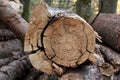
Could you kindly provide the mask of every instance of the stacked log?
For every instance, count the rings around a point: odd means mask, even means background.
[[[0,25],[0,58],[1,56],[0,63],[0,80],[58,80],[56,79],[63,80],[119,80],[120,78],[120,60],[119,58],[120,56],[118,52],[115,52],[120,50],[116,47],[113,49],[117,50],[115,51],[104,45],[98,44],[95,43],[95,38],[96,36],[91,26],[85,21],[74,13],[70,11],[54,9],[47,6],[43,3],[39,3],[34,7],[32,18],[29,26],[29,30],[27,32],[28,23],[13,10],[12,9],[8,4],[4,3],[4,1],[0,1],[0,13],[0,14],[4,16],[0,16],[0,20],[4,23]],[[107,39],[106,41],[113,38],[117,40],[113,46],[117,46],[117,43],[119,43],[118,38],[120,38],[114,35],[118,35],[115,31],[119,30],[114,28],[112,24],[112,20],[110,25],[112,27],[108,31],[109,34],[113,27],[113,31],[116,34],[111,34],[111,35],[106,38],[107,34],[105,37],[100,34],[102,37],[103,42],[109,44],[109,43],[105,42],[103,38]],[[25,44],[24,49],[29,52],[23,52],[23,41],[25,35]],[[101,27],[105,23],[103,20],[103,23],[100,23]],[[20,23],[15,24],[16,22],[16,18]],[[56,73],[60,74],[62,76],[58,76]],[[15,17],[10,13],[14,13]],[[8,12],[8,15],[3,13]],[[93,24],[96,25],[97,21]],[[7,25],[7,30],[6,28],[5,24],[6,25]],[[104,31],[105,30],[100,30],[100,31]],[[97,27],[95,30],[97,31]],[[37,68],[38,70],[34,69]],[[31,65],[32,63],[33,67]],[[99,18],[98,21],[99,23]],[[116,25],[117,26],[118,22]],[[12,28],[11,26],[12,23]],[[110,42],[113,43],[115,42]],[[29,54],[29,59],[28,57]],[[98,32],[99,33],[99,29]]]
[[[7,28],[8,28],[16,34],[19,39],[23,41],[24,39],[24,37],[28,27],[28,24],[16,11],[9,5],[7,0],[1,0],[0,3],[0,20],[3,24],[4,22],[4,26],[5,24]]]
[[[114,14],[100,14],[95,21],[92,26],[93,26],[94,29],[97,33],[98,31],[98,33],[102,38],[103,43],[117,51],[120,52],[120,25],[119,27],[120,23],[120,15]],[[92,16],[89,21],[89,23],[91,23],[95,16]]]
[[[24,47],[25,51],[29,51],[33,52],[36,51],[35,54],[33,54],[29,56],[30,60],[34,67],[48,74],[50,74],[53,72],[57,72],[55,73],[62,74],[63,72],[62,67],[76,67],[81,64],[85,62],[88,59],[93,61],[94,62],[96,61],[92,59],[95,57],[91,56],[94,54],[95,42],[95,36],[96,38],[94,31],[90,25],[80,17],[74,13],[70,11],[66,10],[60,10],[51,8],[46,5],[47,4],[41,3],[39,3],[34,7],[31,21],[29,27],[29,29],[25,37],[25,45]],[[61,66],[58,66],[59,65]]]
[[[0,80],[17,80],[23,78],[23,76],[26,76],[30,70],[30,68],[32,68],[29,60],[27,56],[23,51],[23,42],[20,40],[23,40],[19,37],[21,39],[18,39],[18,36],[14,33],[19,33],[19,30],[17,29],[15,29],[18,28],[18,24],[20,28],[23,28],[23,30],[20,31],[23,31],[25,34],[26,29],[24,30],[24,26],[25,28],[28,24],[19,14],[14,11],[8,3],[5,2],[7,2],[6,0],[2,0],[1,2],[0,0]],[[23,36],[25,35],[20,35]],[[16,26],[16,28],[14,27]],[[14,28],[12,28],[13,26]]]

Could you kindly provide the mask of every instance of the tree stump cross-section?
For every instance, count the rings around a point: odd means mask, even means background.
[[[31,54],[29,57],[31,62],[34,67],[48,74],[50,74],[54,71],[59,74],[61,74],[63,73],[63,69],[59,66],[70,67],[76,67],[84,62],[88,59],[92,59],[88,57],[90,57],[94,52],[95,44],[95,35],[94,31],[90,25],[80,17],[74,13],[70,11],[66,10],[62,10],[56,9],[51,8],[44,3],[39,3],[34,7],[31,21],[29,25],[29,29],[25,37],[25,44],[24,50],[27,51],[35,52],[35,54]]]

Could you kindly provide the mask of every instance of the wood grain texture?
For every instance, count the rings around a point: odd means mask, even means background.
[[[31,62],[35,68],[39,69],[44,72],[48,73],[48,74],[52,72],[50,67],[51,66],[53,71],[61,72],[60,74],[63,72],[61,68],[58,66],[56,65],[60,65],[66,67],[75,67],[89,59],[90,54],[92,54],[94,53],[95,43],[95,34],[93,28],[84,20],[76,14],[68,10],[64,10],[54,9],[47,6],[47,5],[43,3],[39,3],[34,7],[33,11],[32,18],[30,23],[28,32],[26,34],[25,41],[25,45],[24,50],[27,51],[35,51],[37,52],[29,57],[31,61]],[[47,64],[49,61],[52,65],[48,65],[49,67],[45,67],[47,68],[45,69],[44,65],[47,65]],[[46,58],[45,58],[42,56],[37,56],[42,54],[43,53]],[[47,62],[46,61],[42,67],[42,65],[45,60],[47,61]],[[55,69],[59,69],[58,71]],[[51,70],[46,69],[48,68]]]

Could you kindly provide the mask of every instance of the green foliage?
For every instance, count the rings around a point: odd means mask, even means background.
[[[91,0],[81,0],[83,4],[87,6],[90,1],[91,3]]]
[[[29,22],[30,12],[30,10],[31,0],[20,0],[24,7],[23,10],[23,14],[22,15],[24,19],[28,22]]]
[[[44,1],[42,0],[31,0],[32,3],[35,4],[40,1]]]
[[[76,13],[82,17],[86,20],[88,20],[92,14],[91,0],[77,0],[76,5]]]
[[[118,0],[20,0],[24,5],[24,10],[23,17],[28,21],[29,21],[29,17],[32,10],[32,7],[38,2],[43,1],[41,2],[45,2],[50,6],[56,8],[70,9],[74,11],[79,15],[82,17],[87,20],[92,14],[97,12],[99,8],[98,9],[98,5],[99,1],[104,1],[103,11],[101,12],[112,12],[110,13],[116,12],[116,5]],[[76,3],[74,2],[77,1]]]

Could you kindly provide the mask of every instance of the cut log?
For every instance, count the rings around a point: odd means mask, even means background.
[[[10,63],[19,58],[20,57],[13,56],[12,57],[4,58],[5,59],[0,59],[0,67],[8,64],[9,63]]]
[[[114,68],[118,69],[116,68],[120,68],[120,54],[114,51],[108,47],[104,46],[105,45],[100,45],[100,50],[102,54],[103,54],[105,59],[107,59],[105,60],[114,66]]]
[[[18,53],[19,54],[22,50],[23,52],[22,44],[20,40],[16,39],[12,40],[11,40],[0,42],[0,58],[6,58],[12,56],[13,56],[14,53]]]
[[[62,76],[59,80],[106,80],[99,70],[97,66],[95,65],[82,65],[82,66],[76,69],[72,70],[70,70],[63,75]]]
[[[84,20],[80,17],[71,11],[67,10],[63,10],[55,9],[49,7],[45,4],[43,3],[39,3],[34,7],[32,17],[30,24],[29,29],[26,35],[25,40],[25,48],[24,46],[25,51],[30,51],[35,52],[37,53],[29,56],[30,60],[34,67],[41,70],[42,71],[47,73],[51,73],[52,71],[50,70],[56,71],[57,73],[61,72],[62,74],[63,70],[59,67],[56,65],[58,65],[66,67],[75,67],[84,62],[88,59],[92,59],[88,57],[94,53],[95,43],[95,35],[94,31],[90,25]],[[46,62],[46,63],[42,64],[37,64],[42,62]],[[44,65],[49,66],[47,67]],[[52,66],[53,67],[49,67],[50,66]],[[46,68],[47,68],[47,70],[45,69]],[[45,61],[49,61],[47,62]]]
[[[97,18],[93,24],[94,25],[92,25],[96,32],[98,32],[98,33],[102,38],[103,43],[109,46],[117,51],[119,51],[120,53],[120,25],[119,27],[120,23],[120,15],[114,14],[100,14]],[[95,16],[92,16],[89,21],[89,23],[91,23]]]
[[[4,41],[14,39],[16,39],[16,35],[11,31],[7,29],[0,29],[0,41]]]
[[[4,24],[8,26],[7,27],[17,35],[17,37],[23,41],[24,39],[24,37],[28,27],[28,23],[16,12],[15,11],[10,5],[9,5],[7,0],[0,0],[0,20],[4,23],[6,23]]]
[[[25,70],[26,72],[30,67],[31,66],[29,60],[27,59],[29,58],[25,56],[23,57],[18,60],[12,61],[14,62],[7,64],[9,65],[2,66],[0,69],[0,80],[15,80],[16,78],[20,78],[21,77],[25,74],[26,74]]]
[[[58,77],[58,76],[51,78],[50,76],[46,75],[40,75],[40,79],[37,80],[119,80],[119,74],[115,75],[117,74],[113,74],[115,73],[111,70],[114,70],[110,68],[112,66],[110,65],[104,61],[103,56],[101,54],[100,50],[99,50],[101,46],[102,45],[97,44],[96,49],[95,47],[95,51],[97,55],[98,62],[96,64],[90,65],[90,63],[88,62],[86,62],[83,64],[74,69],[72,68],[68,68],[65,73],[61,76]],[[101,65],[101,66],[98,65],[102,64]],[[111,76],[108,76],[109,75]]]

